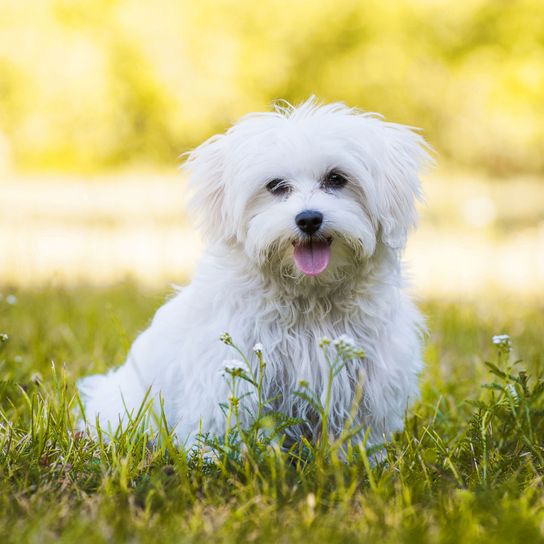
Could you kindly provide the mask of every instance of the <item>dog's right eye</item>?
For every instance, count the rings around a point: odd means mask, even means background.
[[[271,194],[276,195],[284,195],[290,193],[290,187],[284,179],[276,178],[278,179],[274,179],[267,183],[266,188]]]

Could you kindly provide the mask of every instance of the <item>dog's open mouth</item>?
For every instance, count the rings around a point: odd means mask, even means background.
[[[294,260],[297,267],[307,276],[315,276],[321,273],[328,267],[330,260],[332,238],[325,239],[317,239],[311,238],[307,241],[294,243]]]

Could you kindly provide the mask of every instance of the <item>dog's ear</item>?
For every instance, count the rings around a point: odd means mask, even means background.
[[[229,221],[225,207],[225,166],[227,153],[226,146],[227,135],[222,134],[213,136],[189,153],[182,168],[188,176],[188,183],[190,194],[189,211],[196,216],[197,223],[203,233],[209,240],[214,241],[221,239],[226,239],[230,236]]]
[[[382,163],[378,169],[381,174],[381,179],[376,180],[377,184],[379,218],[382,241],[387,245],[395,249],[403,249],[406,244],[409,230],[417,223],[416,200],[422,199],[421,186],[419,178],[420,172],[424,167],[432,162],[429,152],[430,147],[421,136],[409,127],[397,124],[382,122],[383,150],[381,154]]]

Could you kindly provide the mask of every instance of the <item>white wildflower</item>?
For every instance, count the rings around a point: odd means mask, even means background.
[[[261,355],[263,352],[263,348],[264,350],[262,343],[257,343],[253,346],[253,350],[257,355]]]
[[[222,368],[219,373],[223,376],[227,374],[234,376],[240,376],[245,370],[246,366],[242,361],[233,359],[234,360],[224,360],[222,364]]]
[[[354,358],[361,359],[365,357],[364,350],[356,345],[355,341],[350,337],[344,334],[337,338],[332,342],[337,351],[342,357],[354,359]]]
[[[228,345],[231,345],[232,343],[232,339],[231,335],[227,332],[223,332],[219,337],[222,342]]]
[[[496,345],[499,351],[507,353],[511,353],[510,352],[512,348],[512,343],[510,337],[506,333],[501,335],[496,335],[492,337],[492,341],[494,345]]]
[[[345,334],[343,334],[337,338],[333,341],[333,345],[336,347],[344,346],[348,347],[353,348],[355,347],[355,343],[353,339]]]
[[[242,369],[242,371],[245,367],[244,363],[239,360],[233,359],[231,360],[224,360],[222,363],[223,368],[226,370],[231,370]]]
[[[493,335],[492,340],[493,344],[498,345],[506,345],[510,344],[511,340],[510,341],[510,336],[506,334],[501,334],[503,335]]]
[[[10,305],[15,305],[17,302],[17,298],[15,295],[11,294],[6,296],[6,302]]]
[[[331,341],[328,337],[325,336],[320,340],[319,345],[319,346],[323,348],[325,346],[326,346],[330,345]]]

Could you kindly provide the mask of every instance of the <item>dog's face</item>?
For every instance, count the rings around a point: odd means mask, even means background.
[[[340,104],[319,106],[311,99],[298,108],[279,108],[274,112],[248,115],[223,134],[213,137],[191,153],[186,163],[193,192],[192,207],[197,211],[203,231],[212,242],[239,245],[250,261],[261,268],[277,270],[281,276],[335,278],[343,267],[372,257],[380,243],[399,250],[405,246],[407,234],[416,219],[415,200],[420,194],[418,175],[421,166],[428,158],[423,139],[406,127],[384,122],[374,115],[359,113]]]

